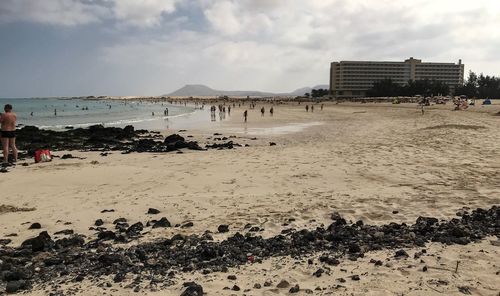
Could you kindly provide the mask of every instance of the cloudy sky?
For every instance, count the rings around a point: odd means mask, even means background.
[[[158,95],[168,93],[186,84],[204,84],[217,89],[286,92],[302,87],[329,83],[329,62],[337,60],[403,60],[411,56],[428,61],[457,62],[461,57],[469,70],[500,76],[500,0],[494,0],[206,0],[0,0],[0,97],[99,95]]]

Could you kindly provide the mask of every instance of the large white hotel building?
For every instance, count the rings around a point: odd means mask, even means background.
[[[448,84],[452,92],[456,86],[464,84],[464,64],[459,60],[458,64],[452,63],[439,63],[423,62],[412,57],[402,62],[368,61],[350,61],[332,62],[330,72],[330,91],[331,95],[338,98],[359,97],[366,96],[367,91],[372,87],[374,82],[389,78],[393,81],[404,86],[409,80],[422,80],[427,79],[440,81]]]

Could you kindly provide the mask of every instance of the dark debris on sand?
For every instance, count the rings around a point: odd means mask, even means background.
[[[34,155],[34,152],[39,149],[50,149],[54,151],[70,151],[74,150],[83,151],[98,151],[102,152],[119,151],[123,153],[140,152],[163,152],[178,151],[181,149],[198,150],[215,149],[231,149],[236,146],[241,147],[241,145],[231,141],[226,143],[207,145],[203,148],[195,141],[188,141],[183,137],[177,134],[168,135],[165,139],[159,134],[145,130],[135,130],[133,126],[126,126],[125,128],[111,127],[105,127],[101,125],[94,125],[87,128],[79,128],[62,131],[45,130],[32,126],[26,126],[18,130],[16,140],[18,148],[27,152],[28,155]],[[62,159],[70,158],[74,158],[71,154],[65,154]]]
[[[385,249],[393,249],[397,257],[408,256],[401,248],[422,247],[428,242],[439,242],[445,244],[467,244],[492,235],[500,236],[500,207],[494,206],[489,209],[477,209],[470,212],[464,212],[460,218],[454,218],[448,221],[439,221],[435,218],[419,217],[414,225],[392,223],[378,226],[359,223],[349,223],[338,215],[327,228],[319,227],[313,230],[304,229],[291,231],[285,235],[281,234],[267,239],[249,232],[244,235],[238,232],[223,241],[214,241],[208,234],[185,236],[177,233],[173,237],[147,243],[139,243],[129,247],[120,246],[119,242],[126,242],[139,237],[146,226],[139,222],[127,228],[120,228],[113,231],[100,229],[98,238],[85,242],[82,235],[71,234],[67,237],[55,240],[45,231],[26,241],[18,248],[6,247],[0,248],[0,293],[28,290],[33,286],[55,289],[62,284],[86,279],[98,286],[104,286],[112,281],[116,283],[125,282],[130,289],[161,289],[173,284],[175,275],[182,272],[203,271],[203,273],[220,272],[227,272],[228,268],[247,264],[250,253],[254,264],[273,256],[291,256],[295,258],[302,258],[320,252],[324,253],[319,260],[330,265],[337,265],[342,256],[363,256],[363,252]],[[196,283],[186,283],[183,295],[201,295],[203,288]],[[359,275],[351,280],[360,280]]]

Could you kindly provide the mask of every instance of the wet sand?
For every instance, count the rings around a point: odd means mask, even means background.
[[[231,232],[213,235],[216,240],[221,240],[243,229],[247,222],[261,226],[265,237],[279,234],[288,220],[294,228],[313,228],[331,223],[330,214],[335,210],[351,221],[362,220],[365,224],[412,223],[421,215],[450,220],[462,208],[489,207],[500,204],[500,117],[491,115],[500,110],[499,106],[474,107],[467,111],[450,111],[451,105],[429,107],[423,117],[416,105],[364,104],[326,104],[322,112],[317,104],[313,112],[305,112],[305,103],[276,105],[274,116],[270,117],[268,112],[261,118],[259,102],[255,108],[249,111],[249,123],[243,124],[243,107],[233,109],[230,118],[214,127],[209,124],[180,133],[202,143],[217,132],[224,136],[237,135],[235,142],[251,145],[230,150],[158,154],[112,154],[104,158],[97,153],[70,153],[87,159],[54,160],[50,163],[16,167],[0,178],[2,193],[1,204],[26,209],[35,208],[31,211],[15,211],[9,207],[0,208],[0,239],[11,233],[18,233],[10,245],[18,245],[27,238],[37,235],[39,231],[27,229],[31,222],[38,222],[50,233],[69,228],[91,237],[95,233],[88,228],[100,217],[108,227],[115,218],[124,217],[132,221],[147,221],[146,210],[151,207],[156,208],[173,223],[193,222],[193,228],[155,229],[138,241],[146,241],[179,233],[200,234],[207,230],[215,232],[219,224],[228,224]],[[309,288],[316,295],[340,294],[403,295],[463,294],[458,288],[466,286],[473,295],[497,295],[500,290],[499,278],[500,264],[499,247],[492,244],[498,238],[491,238],[478,244],[447,247],[434,243],[427,246],[429,254],[422,263],[411,256],[419,249],[407,250],[411,258],[397,261],[391,260],[389,266],[375,267],[369,263],[370,258],[378,258],[386,263],[386,258],[393,256],[393,251],[370,252],[361,260],[353,262],[346,260],[318,279],[311,274],[322,266],[316,261],[311,265],[288,258],[276,258],[230,271],[226,274],[203,275],[199,273],[179,275],[171,289],[155,292],[140,291],[152,295],[180,295],[182,281],[194,279],[203,286],[208,295],[240,294],[248,288],[247,295],[265,295],[288,294],[288,289],[279,289],[275,286],[282,278],[300,285],[302,294]],[[78,295],[101,294],[100,288],[91,288],[86,281],[74,285],[86,288]],[[115,285],[106,292],[115,295],[138,294]],[[263,284],[266,279],[273,279],[273,286],[254,290],[254,283]],[[222,289],[236,284],[242,288],[240,292]],[[353,281],[347,277],[353,274],[361,275],[361,281]],[[228,274],[237,274],[237,280],[226,280]],[[30,294],[43,296],[46,291],[36,290]],[[111,208],[116,212],[101,214],[101,210]],[[461,261],[458,273],[453,272],[457,261]],[[421,271],[423,265],[432,267],[425,273]],[[347,283],[339,283],[336,278],[347,278]],[[314,290],[318,286],[326,290]]]

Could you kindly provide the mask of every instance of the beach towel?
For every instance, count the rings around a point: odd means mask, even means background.
[[[36,151],[35,152],[35,163],[44,162],[48,162],[52,160],[52,156],[51,155],[50,150],[46,149],[40,149]]]

